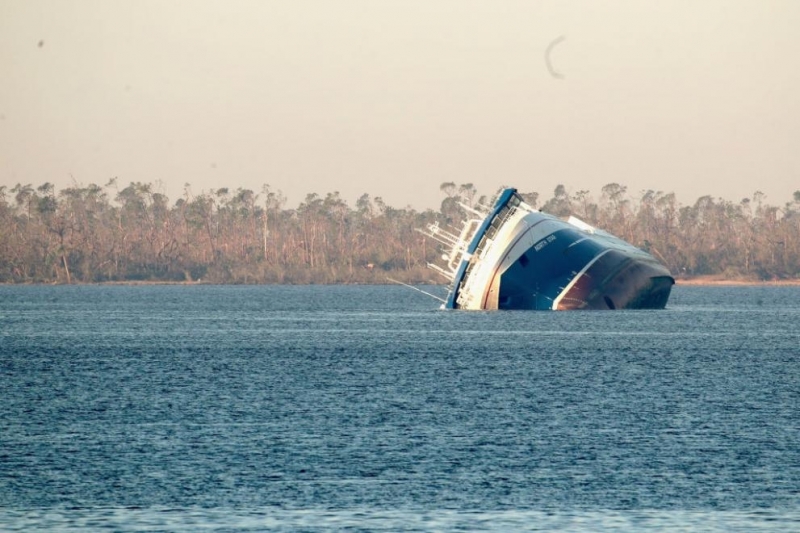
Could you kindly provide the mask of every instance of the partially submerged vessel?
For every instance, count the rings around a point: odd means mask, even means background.
[[[492,309],[566,310],[583,309],[663,309],[668,300],[674,280],[667,268],[646,252],[606,232],[596,228],[574,217],[564,220],[537,210],[525,203],[515,188],[503,188],[490,205],[476,209],[462,205],[473,217],[465,221],[459,235],[448,232],[436,224],[430,225],[424,233],[449,248],[449,252],[443,255],[444,266],[428,265],[450,281],[450,287],[443,308],[477,310]]]

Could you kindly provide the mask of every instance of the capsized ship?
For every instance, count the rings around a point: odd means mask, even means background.
[[[430,225],[424,233],[449,248],[449,253],[442,255],[446,266],[428,265],[450,281],[449,293],[442,307],[450,309],[484,310],[491,309],[565,310],[586,309],[664,309],[675,281],[667,268],[646,252],[610,234],[573,217],[566,221],[539,211],[526,204],[514,188],[502,188],[489,207],[472,208],[462,205],[474,217],[465,222],[459,235],[445,231],[436,224]]]

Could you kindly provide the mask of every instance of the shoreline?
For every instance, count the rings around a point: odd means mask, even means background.
[[[695,278],[687,278],[683,279],[676,279],[676,285],[691,286],[800,286],[800,279],[782,280],[735,280],[717,279]]]
[[[0,286],[53,286],[57,285],[64,286],[154,286],[160,285],[181,286],[226,285],[236,286],[283,285],[287,286],[302,285],[394,285],[397,283],[387,282],[349,282],[327,283],[216,283],[201,281],[147,281],[133,280],[131,281],[79,282],[68,284],[64,283],[26,282],[20,283],[0,282]],[[685,286],[800,286],[800,279],[776,280],[751,280],[708,278],[699,277],[695,278],[682,278],[674,280],[676,285]],[[428,282],[409,282],[410,285],[424,285],[443,286],[447,284]]]

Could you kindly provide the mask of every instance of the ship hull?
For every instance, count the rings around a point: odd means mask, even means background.
[[[589,234],[549,215],[534,213],[526,217],[522,224],[529,226],[516,240],[521,243],[508,245],[505,260],[500,262],[481,308],[552,310],[602,309],[650,309],[665,308],[674,280],[667,269],[648,254],[612,236]]]
[[[637,257],[632,257],[618,250],[606,250],[598,257],[590,259],[592,263],[578,275],[572,263],[560,263],[562,270],[543,275],[539,272],[529,272],[518,264],[499,276],[497,305],[493,301],[490,293],[483,308],[547,310],[661,309],[666,306],[674,281],[667,270],[660,264]]]
[[[453,240],[456,244],[450,254],[451,290],[443,307],[453,309],[598,310],[620,309],[660,309],[666,306],[674,281],[667,268],[646,252],[614,236],[572,217],[566,221],[534,209],[523,202],[514,189],[503,189],[483,220],[477,219],[467,223],[461,237]]]

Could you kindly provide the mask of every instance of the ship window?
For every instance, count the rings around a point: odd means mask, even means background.
[[[526,267],[529,263],[529,260],[525,254],[523,253],[519,258],[518,260],[520,264],[522,267]]]
[[[609,309],[613,310],[615,309],[615,305],[614,303],[609,296],[605,295],[603,298],[605,302]]]

